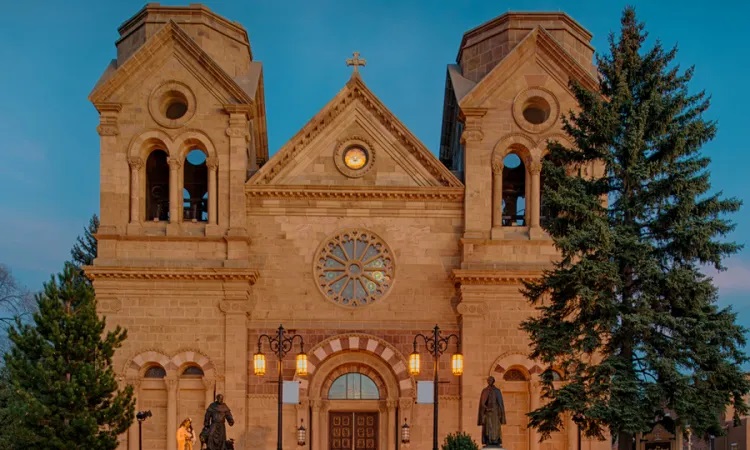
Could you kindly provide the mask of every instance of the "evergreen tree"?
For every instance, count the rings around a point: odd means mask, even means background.
[[[738,251],[741,247],[724,239],[734,227],[725,216],[738,210],[741,202],[710,193],[708,158],[700,154],[701,147],[715,136],[717,124],[702,118],[710,103],[704,93],[687,93],[693,69],[682,72],[674,64],[676,49],[666,50],[657,42],[650,50],[643,47],[647,35],[631,7],[623,12],[620,38],[610,37],[610,55],[599,58],[600,94],[571,85],[581,110],[567,117],[563,126],[577,148],[573,150],[551,142],[549,156],[545,162],[545,205],[553,217],[546,225],[561,258],[540,279],[526,283],[524,293],[540,314],[522,323],[532,342],[532,357],[564,371],[567,379],[562,388],[553,388],[551,371],[542,375],[545,405],[529,413],[530,423],[544,438],[561,427],[564,413],[574,414],[586,435],[602,437],[607,428],[619,441],[620,449],[630,449],[633,433],[650,430],[656,418],[670,410],[684,427],[688,422],[695,433],[719,432],[719,419],[728,404],[735,406],[735,419],[748,411],[743,398],[750,386],[740,366],[748,360],[742,349],[746,338],[732,310],[717,307],[717,290],[700,269],[704,264],[723,270],[722,259]],[[581,176],[581,168],[604,167],[596,176]]]
[[[126,431],[134,419],[134,399],[131,385],[119,391],[112,365],[113,354],[126,337],[126,332],[119,327],[105,333],[105,321],[97,316],[93,288],[79,274],[80,270],[69,262],[60,275],[45,284],[43,292],[37,295],[38,312],[33,315],[34,324],[27,324],[17,321],[10,331],[12,350],[5,356],[11,393],[7,398],[1,398],[5,411],[18,419],[20,432],[13,444],[16,448],[72,449],[79,448],[94,450],[116,449],[117,435]]]
[[[95,236],[99,226],[99,221],[98,217],[95,213],[91,218],[87,227],[84,228],[84,235],[77,237],[76,242],[71,250],[71,263],[80,269],[84,266],[92,265],[97,255],[97,242]]]

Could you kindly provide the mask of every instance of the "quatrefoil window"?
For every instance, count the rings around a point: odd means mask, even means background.
[[[394,279],[394,266],[392,252],[382,239],[369,231],[351,230],[338,233],[326,241],[319,251],[314,268],[318,286],[325,297],[337,304],[348,307],[357,307],[370,304],[384,297],[390,289]]]

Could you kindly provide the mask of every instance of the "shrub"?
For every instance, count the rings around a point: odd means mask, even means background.
[[[462,432],[458,432],[454,434],[450,434],[446,437],[444,442],[442,446],[442,450],[479,450],[477,443],[473,440],[469,434]]]

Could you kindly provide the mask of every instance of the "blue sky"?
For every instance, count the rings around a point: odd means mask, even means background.
[[[71,245],[92,214],[98,211],[98,115],[86,97],[114,54],[118,26],[144,6],[141,1],[119,0],[18,1],[1,0],[0,25],[0,135],[0,191],[5,192],[0,204],[0,262],[10,266],[18,280],[35,290],[68,258]],[[446,64],[454,62],[463,32],[507,11],[565,11],[593,33],[596,51],[606,51],[606,35],[619,27],[620,12],[627,2],[578,0],[558,1],[407,1],[222,1],[205,2],[216,12],[243,25],[248,30],[255,59],[264,63],[269,139],[272,154],[341,89],[351,73],[343,61],[357,49],[368,62],[362,76],[374,92],[434,153],[438,149]],[[750,197],[747,179],[739,172],[750,165],[745,124],[750,97],[746,85],[750,68],[750,56],[742,31],[750,11],[750,2],[726,0],[720,8],[708,8],[705,1],[684,0],[634,1],[640,19],[645,21],[652,38],[659,38],[666,46],[679,45],[678,63],[696,66],[693,88],[706,90],[714,99],[708,117],[719,121],[719,136],[704,149],[713,160],[712,169],[715,189],[743,199],[747,206],[733,218],[739,224],[732,238],[742,243],[750,242]],[[716,276],[723,303],[733,303],[743,324],[750,325],[750,248],[728,261],[729,271]]]

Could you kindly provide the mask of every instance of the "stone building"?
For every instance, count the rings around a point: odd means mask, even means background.
[[[521,280],[536,277],[556,253],[541,226],[541,162],[549,139],[568,142],[561,131],[561,114],[577,106],[567,86],[571,79],[596,90],[590,33],[564,13],[506,13],[463,34],[456,63],[447,67],[441,145],[438,159],[391,113],[358,75],[355,56],[353,76],[320,112],[269,159],[262,64],[254,60],[246,30],[200,5],[173,7],[149,4],[120,27],[116,54],[89,97],[100,114],[101,202],[98,257],[87,273],[94,283],[100,311],[111,325],[124,325],[130,335],[114,361],[123,383],[135,385],[138,409],[154,413],[143,425],[144,448],[176,450],[174,434],[181,419],[192,416],[198,429],[215,392],[223,393],[237,423],[227,431],[239,449],[272,449],[277,445],[277,362],[266,341],[262,344],[269,370],[263,377],[254,375],[253,362],[260,334],[273,334],[281,323],[289,333],[303,336],[309,374],[295,374],[296,342],[282,363],[283,380],[298,383],[299,402],[283,405],[283,448],[297,448],[296,429],[302,422],[307,430],[306,449],[394,449],[404,447],[398,435],[404,422],[410,426],[412,450],[432,448],[433,404],[417,402],[417,394],[433,380],[432,358],[420,340],[421,374],[410,375],[408,361],[417,333],[429,334],[437,323],[444,336],[454,333],[460,337],[460,350],[453,339],[439,361],[439,438],[462,429],[480,441],[476,404],[490,374],[504,393],[508,422],[503,431],[505,448],[537,450],[578,449],[577,430],[568,417],[565,429],[540,445],[536,432],[526,426],[525,412],[540,405],[539,374],[547,369],[528,359],[528,340],[518,324],[533,312],[519,291]],[[121,437],[121,448],[138,449],[138,425]],[[451,374],[451,354],[461,350],[465,363],[462,377]],[[583,440],[583,450],[608,449],[609,443]]]

